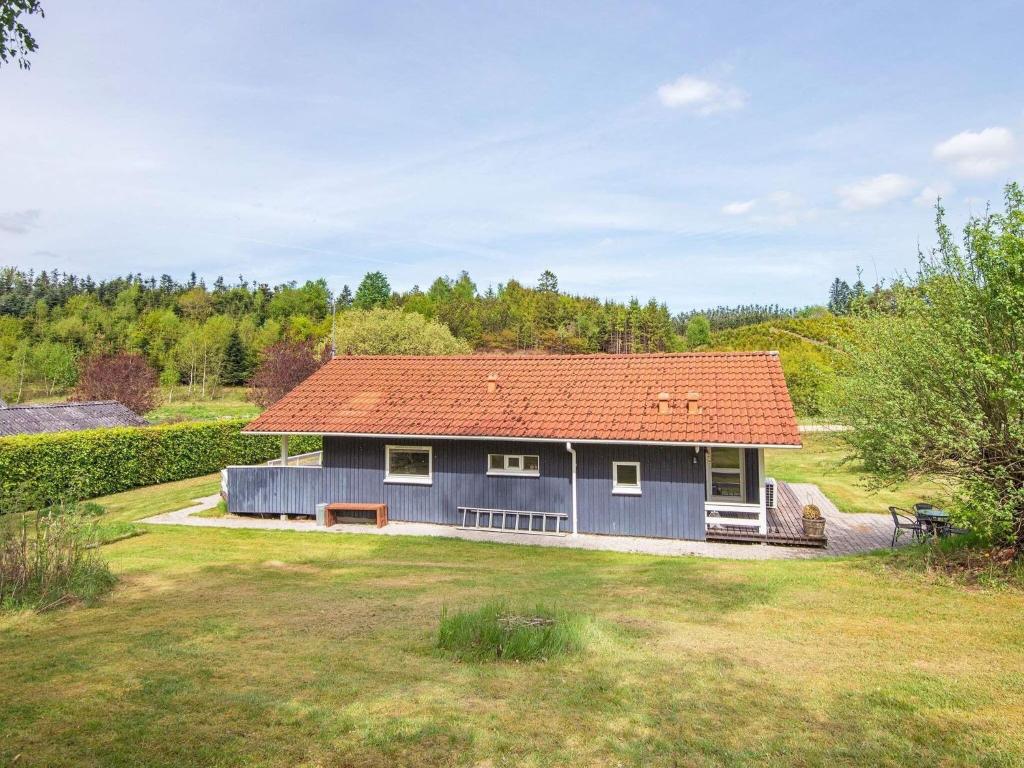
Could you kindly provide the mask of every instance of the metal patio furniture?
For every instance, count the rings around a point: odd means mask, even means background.
[[[947,512],[928,503],[916,503],[914,507],[915,516],[921,526],[923,534],[944,537],[951,533],[950,517]]]
[[[923,534],[923,530],[922,523],[908,510],[890,505],[889,511],[892,516],[894,524],[894,529],[891,543],[891,547],[895,547],[899,536],[904,531],[910,531],[914,541],[919,541]]]

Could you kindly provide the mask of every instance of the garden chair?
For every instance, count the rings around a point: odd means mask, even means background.
[[[918,541],[922,538],[923,530],[921,522],[907,510],[900,507],[890,506],[889,510],[895,526],[891,543],[891,547],[895,547],[899,536],[904,531],[911,531],[914,541]]]

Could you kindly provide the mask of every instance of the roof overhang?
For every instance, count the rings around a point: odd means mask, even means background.
[[[247,435],[280,436],[304,435],[330,437],[435,440],[465,440],[543,443],[566,443],[612,445],[632,445],[705,448],[750,448],[801,449],[803,444],[714,443],[710,442],[688,442],[592,439],[568,437],[553,438],[512,436],[399,434],[383,433],[267,431],[242,431]]]

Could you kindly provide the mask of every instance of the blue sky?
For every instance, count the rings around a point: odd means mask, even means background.
[[[482,289],[512,277],[531,284],[546,267],[555,271],[564,290],[613,298],[657,296],[675,311],[724,303],[804,304],[823,301],[830,280],[863,265],[868,282],[914,267],[917,244],[931,243],[934,196],[941,192],[955,224],[999,198],[1005,181],[1024,178],[1024,67],[1020,67],[1020,2],[598,3],[48,2],[46,20],[31,20],[40,48],[29,72],[0,69],[0,263],[105,276],[130,272],[237,276],[273,283],[324,275],[334,289],[381,268],[399,290],[467,269]]]

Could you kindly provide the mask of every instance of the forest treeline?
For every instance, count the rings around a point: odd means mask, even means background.
[[[563,293],[554,274],[546,270],[532,287],[514,280],[481,290],[464,271],[455,278],[439,277],[425,290],[393,291],[383,272],[369,272],[353,292],[347,285],[335,297],[323,279],[272,286],[239,278],[230,283],[219,277],[209,286],[193,273],[187,281],[136,274],[101,281],[55,271],[32,272],[9,267],[0,269],[0,396],[12,402],[67,393],[76,383],[81,361],[93,356],[123,352],[141,353],[158,374],[160,383],[169,388],[184,384],[196,395],[207,395],[220,386],[248,384],[264,350],[283,340],[337,346],[339,353],[444,353],[478,351],[538,351],[559,353],[675,351],[716,346],[712,337],[731,329],[828,314],[823,308],[789,309],[776,306],[747,305],[671,315],[667,306],[655,300],[620,302]],[[753,333],[751,341],[766,341],[764,334]],[[727,348],[743,346],[729,337]]]

